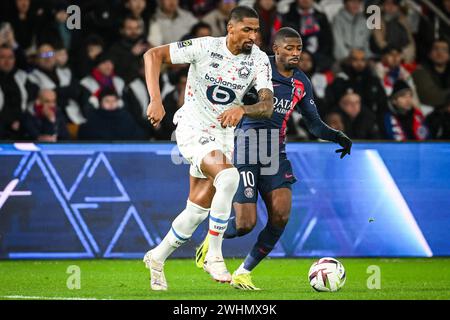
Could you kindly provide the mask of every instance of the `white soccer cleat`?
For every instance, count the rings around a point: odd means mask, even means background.
[[[208,259],[204,261],[203,269],[208,273],[209,273],[214,280],[218,282],[224,283],[228,283],[231,282],[231,275],[228,270],[222,257],[216,257],[214,258],[208,258]]]
[[[159,262],[153,259],[152,258],[152,251],[148,251],[144,256],[143,261],[148,269],[150,270],[150,285],[152,290],[159,291],[166,291],[168,288],[167,282],[164,273],[164,263]]]

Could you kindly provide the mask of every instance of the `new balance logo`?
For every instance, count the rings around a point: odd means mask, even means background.
[[[219,60],[223,60],[223,55],[213,52],[211,52],[211,58],[217,59]]]

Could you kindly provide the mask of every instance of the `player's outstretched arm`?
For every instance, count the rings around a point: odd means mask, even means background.
[[[271,118],[273,111],[273,92],[267,88],[263,88],[258,91],[258,102],[254,104],[250,105],[243,105],[242,107],[244,111],[244,115],[249,117],[256,118]]]
[[[165,110],[163,106],[160,92],[159,79],[162,63],[171,63],[170,56],[169,45],[163,45],[165,46],[156,47],[149,50],[144,54],[145,71],[146,83],[150,98],[150,102],[147,109],[147,116],[152,125],[158,126],[165,114]]]
[[[350,155],[352,145],[352,141],[341,131],[336,130],[330,127],[322,121],[316,107],[313,99],[309,99],[309,101],[303,100],[300,107],[301,113],[304,118],[305,123],[308,129],[312,134],[318,138],[325,140],[331,141],[339,144],[343,148],[336,150],[336,153],[340,153],[341,160],[346,154]]]

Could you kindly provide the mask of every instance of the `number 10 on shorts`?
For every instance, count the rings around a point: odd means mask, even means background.
[[[253,172],[249,171],[242,171],[244,172],[240,172],[240,173],[242,177],[244,187],[254,187],[255,185],[255,180]]]

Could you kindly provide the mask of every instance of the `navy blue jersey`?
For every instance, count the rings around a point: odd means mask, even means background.
[[[279,152],[285,152],[285,145],[287,125],[290,116],[295,109],[301,113],[310,132],[319,138],[335,142],[337,131],[324,124],[320,118],[314,100],[312,85],[310,81],[303,71],[295,69],[292,77],[285,77],[279,73],[276,66],[274,56],[269,58],[272,68],[272,81],[274,92],[274,109],[271,119],[257,119],[248,117],[244,117],[237,128],[245,131],[249,129],[279,129]]]

